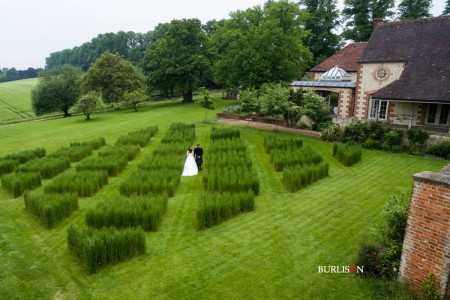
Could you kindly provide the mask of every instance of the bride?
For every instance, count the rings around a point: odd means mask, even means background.
[[[187,153],[187,157],[185,162],[183,171],[182,176],[194,176],[198,174],[198,168],[194,158],[194,154],[191,146],[188,150]]]

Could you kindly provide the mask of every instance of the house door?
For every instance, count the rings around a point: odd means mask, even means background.
[[[428,106],[427,113],[426,124],[433,125],[446,125],[449,123],[449,119],[450,105],[444,104],[429,104]]]

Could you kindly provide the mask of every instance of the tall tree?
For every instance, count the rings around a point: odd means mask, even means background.
[[[309,14],[305,21],[305,29],[309,31],[309,34],[305,40],[305,45],[308,46],[312,53],[314,58],[314,65],[317,65],[325,59],[331,56],[338,51],[341,46],[341,37],[332,31],[336,30],[339,24],[339,12],[336,6],[337,0],[302,0],[301,3],[305,6],[306,10]]]
[[[344,8],[342,12],[345,22],[346,20],[345,29],[342,34],[343,38],[357,42],[368,41],[373,29],[373,19],[378,18],[386,19],[394,14],[391,10],[394,6],[394,0],[345,0],[344,4]]]
[[[149,49],[146,56],[144,68],[149,75],[149,83],[150,87],[161,89],[164,82],[170,82],[171,85],[182,91],[183,97],[183,102],[193,102],[193,92],[210,77],[211,64],[209,51],[207,45],[207,38],[206,34],[202,29],[201,22],[197,19],[184,19],[182,20],[173,20],[163,38],[158,42],[156,46]]]
[[[310,64],[312,56],[310,51],[301,43],[307,34],[303,28],[306,15],[297,5],[286,0],[276,1],[267,1],[263,7],[259,6],[249,9],[232,13],[230,19],[225,21],[225,25],[212,33],[211,40],[216,57],[215,70],[215,80],[229,88],[240,86],[244,88],[258,87],[267,82],[290,81],[301,76]]]
[[[443,15],[449,15],[450,13],[450,0],[447,0],[446,3],[446,5],[442,14]]]
[[[65,117],[69,116],[69,110],[76,102],[80,94],[80,79],[82,75],[81,69],[68,65],[64,65],[59,67],[42,73],[43,77],[39,81],[36,87],[32,91],[32,106],[34,113],[38,116],[47,113],[59,111],[63,112]]]
[[[127,92],[132,92],[143,87],[143,76],[130,62],[116,54],[104,52],[89,69],[83,78],[82,86],[85,91],[96,91],[100,93],[105,103],[111,103],[123,101],[123,95]]]
[[[400,18],[405,19],[417,19],[422,18],[431,17],[430,10],[430,9],[432,5],[432,1],[430,0],[402,0],[398,6],[398,11],[400,15]]]

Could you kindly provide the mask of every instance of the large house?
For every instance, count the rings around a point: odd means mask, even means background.
[[[441,131],[449,131],[450,121],[450,16],[439,17],[387,23],[377,23],[368,43],[352,43],[314,68],[307,74],[313,81],[296,81],[291,84],[292,89],[312,88],[327,98],[333,108],[334,122],[344,125],[354,120],[379,120],[406,127],[419,126]]]

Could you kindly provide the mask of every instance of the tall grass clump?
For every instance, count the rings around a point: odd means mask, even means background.
[[[209,146],[209,151],[212,153],[224,152],[235,151],[246,151],[247,147],[243,140],[241,138],[237,138],[233,137],[234,138],[226,139],[220,139],[212,140]]]
[[[39,219],[40,222],[47,228],[52,228],[59,222],[70,215],[74,211],[78,208],[78,196],[75,194],[48,194],[40,192],[25,192],[24,196],[25,206],[26,210]]]
[[[64,157],[43,157],[45,158],[33,160],[21,165],[17,168],[17,172],[39,172],[42,178],[47,178],[45,179],[51,178],[62,172],[70,167],[70,162],[68,158]]]
[[[101,189],[103,185],[108,183],[108,173],[105,171],[79,171],[74,173],[68,173],[62,174],[56,177],[50,182],[44,186],[44,191],[47,193],[77,193],[81,197],[87,197],[91,196]]]
[[[284,184],[290,192],[294,192],[300,189],[305,186],[310,184],[324,177],[328,176],[329,169],[329,165],[323,162],[318,164],[298,165],[287,167],[283,170],[283,175],[282,180]]]
[[[141,147],[145,147],[150,141],[152,137],[156,134],[158,130],[158,126],[151,126],[144,129],[139,130],[131,132],[128,135],[122,136],[116,141],[116,145],[138,145]]]
[[[144,170],[138,168],[119,186],[120,194],[125,196],[138,195],[166,194],[170,197],[173,197],[180,182],[180,170],[175,170],[165,169],[160,171],[152,170]]]
[[[30,172],[28,173],[22,172],[18,173],[14,173],[2,176],[1,178],[2,186],[8,191],[15,197],[22,195],[24,191],[33,189],[41,185],[41,176],[39,172]]]
[[[145,238],[144,231],[139,228],[129,228],[122,230],[118,230],[113,228],[97,229],[89,228],[81,229],[71,223],[67,230],[67,243],[69,251],[86,267],[89,273],[94,273],[102,267],[109,264],[113,264],[145,253]]]
[[[353,145],[338,144],[334,143],[333,146],[333,156],[342,163],[346,166],[351,166],[355,164],[361,160],[362,156],[362,152],[361,147]]]
[[[5,159],[1,159],[0,162],[0,176],[5,175],[3,174],[8,174],[13,172],[18,164],[18,161],[14,160]]]
[[[270,153],[274,150],[285,150],[292,149],[301,148],[303,144],[303,140],[299,138],[281,137],[273,135],[266,135],[264,138],[264,144],[267,152]]]
[[[231,128],[217,127],[213,127],[211,128],[211,132],[210,139],[213,141],[219,139],[225,139],[240,138],[240,130],[238,129]]]
[[[271,156],[271,160],[277,172],[278,171],[282,171],[285,167],[296,165],[311,164],[317,164],[323,161],[323,157],[313,149],[308,146],[300,148],[274,149],[270,152]]]
[[[93,148],[92,150],[92,146],[85,144],[78,144],[80,145],[75,145],[68,147],[63,147],[50,154],[49,153],[49,157],[67,157],[72,162],[77,162],[86,157],[92,154]]]
[[[254,200],[255,196],[252,190],[246,192],[232,193],[228,192],[220,193],[205,193],[200,196],[196,212],[197,219],[199,228],[201,229],[214,226],[240,213],[254,210]]]
[[[70,143],[70,147],[82,146],[87,145],[91,147],[93,151],[94,150],[97,150],[106,145],[106,141],[104,137],[100,137],[98,138],[84,142],[74,142]]]
[[[27,150],[16,153],[9,154],[5,156],[4,155],[4,159],[9,160],[15,160],[22,164],[28,161],[35,159],[44,157],[46,154],[46,152],[44,148],[37,148],[33,150]]]
[[[100,156],[125,156],[130,161],[136,158],[136,157],[140,152],[140,147],[137,145],[128,145],[124,144],[126,145],[118,145],[112,146],[100,151],[98,154]]]
[[[232,166],[211,168],[208,164],[208,169],[203,176],[202,180],[206,191],[219,192],[240,192],[249,190],[253,191],[255,195],[259,195],[259,181],[256,173],[252,170],[251,166]]]
[[[187,148],[195,139],[195,124],[176,123],[172,123],[164,137],[160,140],[162,144],[174,144],[185,143],[184,152],[185,152]]]
[[[156,231],[167,208],[168,197],[165,195],[160,195],[156,196],[126,197],[120,197],[100,203],[93,209],[89,209],[86,215],[86,224],[91,227],[97,228],[108,227],[112,226],[117,228],[140,227],[144,229],[144,231]]]
[[[77,171],[90,170],[102,170],[107,171],[109,176],[117,176],[120,172],[126,168],[128,162],[128,158],[125,154],[120,156],[120,155],[99,156],[88,158],[83,160],[77,164],[76,169]]]

